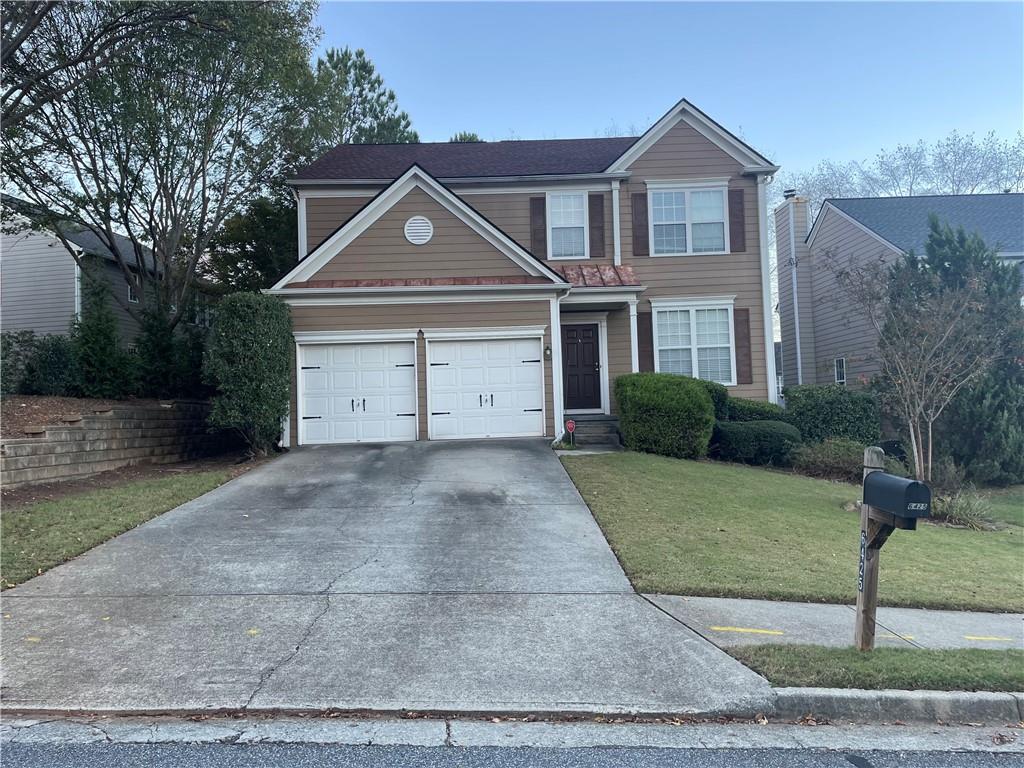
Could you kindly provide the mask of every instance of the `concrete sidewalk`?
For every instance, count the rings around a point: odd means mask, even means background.
[[[720,647],[760,644],[812,644],[839,647],[853,645],[855,606],[742,599],[648,595],[649,599],[675,618]],[[882,607],[878,609],[876,645],[882,647],[1023,649],[1024,645],[1024,614],[1005,614]]]

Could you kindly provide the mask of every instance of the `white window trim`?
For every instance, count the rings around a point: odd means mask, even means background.
[[[545,197],[545,215],[547,258],[552,261],[559,260],[584,260],[590,258],[589,227],[589,195],[586,191],[578,190],[569,190],[562,192],[546,192]],[[581,196],[583,200],[583,230],[584,256],[552,256],[552,219],[550,214],[552,196],[568,196],[571,195]]]
[[[601,404],[599,408],[583,409],[565,409],[565,414],[601,414],[610,415],[610,389],[608,351],[607,312],[583,313],[577,313],[573,312],[560,315],[559,335],[563,326],[596,324],[598,328],[598,348],[601,359],[600,364],[600,394]]]
[[[704,297],[657,300],[651,300],[652,310],[652,329],[654,352],[654,370],[660,373],[660,349],[657,312],[668,310],[690,310],[691,336],[691,359],[694,378],[699,378],[699,367],[696,352],[697,348],[696,337],[696,317],[693,310],[702,309],[727,309],[729,321],[731,380],[727,382],[717,382],[727,386],[737,386],[736,347],[734,320],[734,308],[735,296],[721,296],[717,297]]]
[[[833,360],[834,374],[834,380],[836,384],[846,385],[847,381],[846,361],[845,357],[838,357]],[[842,364],[843,376],[841,380],[839,377],[839,365],[840,361]]]
[[[731,253],[728,192],[728,179],[714,178],[682,181],[664,180],[646,182],[647,192],[649,255],[655,258],[690,256],[717,256]],[[687,251],[671,253],[655,253],[654,241],[653,192],[670,192],[672,191],[684,192],[685,196],[685,207],[687,218],[685,222]],[[689,219],[692,208],[690,202],[690,193],[698,191],[721,191],[723,196],[724,251],[693,251],[692,223]]]
[[[127,289],[127,299],[128,303],[137,304],[139,303],[139,299],[137,291],[135,286],[133,286],[131,282],[126,281]]]

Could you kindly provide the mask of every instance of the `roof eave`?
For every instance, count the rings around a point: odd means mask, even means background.
[[[508,182],[567,181],[590,180],[597,179],[602,180],[621,179],[630,177],[630,172],[601,172],[570,174],[547,174],[461,177],[436,177],[439,182],[450,185],[463,184],[478,184]],[[288,186],[374,186],[389,185],[396,179],[333,179],[329,178],[315,179],[292,178],[285,181]]]

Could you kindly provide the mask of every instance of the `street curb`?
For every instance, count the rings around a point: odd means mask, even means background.
[[[831,720],[845,720],[855,722],[901,721],[911,722],[982,723],[1016,723],[1024,721],[1024,693],[839,689],[828,688],[795,687],[775,689],[774,717],[782,719],[798,719],[808,715]]]

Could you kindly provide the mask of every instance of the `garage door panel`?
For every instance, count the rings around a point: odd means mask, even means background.
[[[428,386],[431,412],[428,430],[432,439],[526,436],[544,435],[542,343],[539,339],[496,340],[431,342],[428,348],[429,362],[448,365],[428,365]]]
[[[301,442],[306,443],[327,443],[394,440],[413,440],[416,436],[416,405],[415,347],[412,341],[402,342],[300,345],[302,368],[299,385],[301,401]]]

